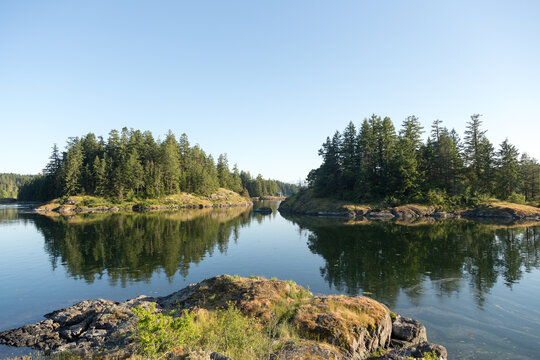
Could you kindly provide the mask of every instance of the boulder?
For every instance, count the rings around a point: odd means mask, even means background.
[[[349,355],[349,359],[364,359],[371,353],[379,349],[388,347],[392,330],[392,324],[389,310],[383,305],[369,298],[361,296],[357,297],[341,296],[328,296],[324,297],[315,297],[299,307],[292,324],[296,325],[301,335],[306,338],[313,338],[344,349]]]
[[[396,318],[392,324],[392,341],[394,341],[412,344],[416,344],[427,341],[426,329],[425,326],[415,319],[404,317],[397,315]]]
[[[334,346],[328,344],[307,340],[306,341],[294,342],[288,342],[280,349],[270,356],[272,360],[344,360],[346,357],[342,350]]]

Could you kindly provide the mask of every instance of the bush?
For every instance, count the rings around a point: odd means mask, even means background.
[[[401,204],[401,201],[397,198],[393,196],[387,196],[383,201],[383,205],[386,207],[393,207],[397,206]]]
[[[136,342],[140,345],[142,354],[150,358],[156,358],[171,353],[174,348],[181,347],[195,342],[198,339],[193,322],[193,315],[184,310],[183,316],[177,317],[172,317],[173,313],[165,314],[155,312],[156,306],[154,302],[149,310],[139,307],[133,310],[138,317],[138,321],[136,329]]]
[[[526,200],[525,196],[523,194],[513,193],[507,198],[508,203],[509,202],[519,204],[525,204]]]
[[[424,201],[429,205],[438,206],[443,206],[447,204],[447,197],[445,193],[440,191],[438,191],[431,189],[426,193],[424,197]]]

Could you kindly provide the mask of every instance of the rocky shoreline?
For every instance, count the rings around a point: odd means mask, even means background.
[[[342,201],[329,199],[320,199],[312,197],[308,191],[303,194],[297,194],[281,202],[278,210],[281,212],[302,215],[342,217],[357,220],[403,220],[425,218],[445,219],[454,218],[481,219],[491,219],[507,221],[540,221],[540,208],[503,202],[492,202],[473,208],[450,212],[440,211],[436,206],[429,206],[410,204],[384,209],[378,209],[363,205],[348,203]]]
[[[51,213],[56,213],[65,215],[78,214],[107,213],[114,213],[122,211],[130,211],[134,212],[149,211],[174,210],[191,209],[219,208],[242,207],[252,206],[252,204],[247,202],[242,204],[220,204],[206,205],[202,204],[194,205],[152,205],[142,206],[138,204],[127,206],[95,207],[74,206],[64,205],[55,207],[51,209],[44,209],[37,207],[33,209],[34,212],[42,214]]]
[[[132,201],[128,201],[116,204],[102,198],[87,196],[73,196],[62,199],[56,199],[44,204],[36,205],[33,209],[35,213],[50,214],[59,214],[66,215],[92,213],[112,213],[122,211],[150,211],[169,210],[194,209],[236,207],[245,207],[254,205],[252,201],[232,191],[225,189],[220,189],[219,191],[209,196],[203,196],[186,193],[175,194],[159,199],[149,199],[138,202]]]
[[[232,304],[244,314],[265,324],[274,318],[277,304],[288,304],[295,301],[295,311],[290,321],[302,337],[284,343],[270,355],[272,359],[292,360],[297,359],[357,359],[406,360],[412,358],[422,358],[428,354],[442,360],[448,359],[445,347],[428,342],[425,327],[416,320],[394,314],[385,306],[372,299],[361,296],[315,296],[292,282],[258,277],[243,278],[235,276],[222,275],[194,284],[167,296],[154,298],[141,296],[121,303],[103,299],[82,301],[72,306],[45,315],[46,320],[19,328],[0,332],[0,344],[21,347],[29,347],[53,354],[68,352],[86,357],[115,358],[125,358],[135,355],[139,351],[135,329],[138,319],[132,310],[138,307],[149,309],[155,306],[157,312],[167,313],[172,310],[187,310],[195,314],[199,311],[212,311]],[[179,359],[212,359],[231,360],[227,356],[214,352],[215,349],[197,349],[168,357]],[[299,302],[296,296],[299,292],[310,294]]]

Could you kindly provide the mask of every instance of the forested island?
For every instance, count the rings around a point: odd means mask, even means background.
[[[430,211],[438,210],[451,211],[488,206],[504,201],[504,206],[512,211],[523,210],[536,216],[540,202],[540,163],[525,153],[520,154],[517,148],[506,139],[496,149],[486,136],[479,115],[475,113],[467,124],[463,141],[454,129],[450,130],[443,126],[440,120],[433,121],[431,132],[426,141],[422,141],[423,128],[416,116],[410,116],[403,121],[401,128],[397,133],[390,118],[374,115],[363,121],[358,130],[351,121],[343,131],[327,138],[319,152],[323,162],[320,167],[311,171],[307,178],[308,190],[283,203],[281,209],[303,213],[316,212],[335,212],[338,207],[364,205],[364,214],[368,208],[386,209],[406,204],[418,204],[432,207]],[[424,211],[419,207],[412,212]]]
[[[32,179],[34,177],[31,175],[23,175],[11,173],[0,173],[0,199],[16,199],[18,196],[18,191],[21,186],[26,182]]]
[[[186,134],[182,134],[178,140],[170,130],[163,141],[154,139],[151,132],[124,128],[120,131],[112,130],[106,140],[91,133],[81,137],[73,137],[68,139],[65,152],[61,152],[55,143],[49,161],[42,174],[32,178],[21,185],[18,192],[18,199],[25,201],[48,201],[61,198],[65,201],[81,201],[94,204],[135,203],[141,202],[153,205],[160,204],[156,200],[165,197],[177,204],[185,204],[184,199],[173,199],[177,194],[190,195],[194,203],[209,206],[213,205],[212,195],[219,193],[219,197],[227,196],[227,202],[238,203],[227,194],[234,192],[245,198],[265,196],[288,196],[295,192],[298,187],[280,181],[265,179],[260,175],[254,177],[248,172],[239,170],[235,164],[231,170],[226,153],[219,155],[217,162],[198,145],[191,145]],[[206,199],[210,200],[209,204],[200,202]],[[82,200],[73,196],[85,196]]]

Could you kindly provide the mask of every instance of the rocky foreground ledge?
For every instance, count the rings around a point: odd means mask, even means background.
[[[222,275],[205,280],[164,297],[155,298],[142,296],[121,303],[102,299],[82,301],[70,307],[44,315],[47,320],[0,333],[0,343],[12,346],[29,347],[51,353],[71,352],[85,357],[114,358],[130,358],[140,350],[135,329],[138,319],[132,310],[138,306],[148,310],[155,306],[157,312],[168,312],[172,310],[186,310],[194,313],[211,311],[233,305],[245,315],[257,320],[262,324],[268,324],[275,316],[276,306],[290,305],[294,311],[288,322],[298,331],[299,337],[284,342],[270,354],[272,359],[292,360],[297,359],[382,359],[403,360],[428,356],[433,359],[447,359],[447,352],[445,347],[427,342],[426,328],[418,321],[394,314],[383,304],[364,296],[315,296],[293,282],[257,277],[243,278],[236,276]],[[179,354],[168,354],[169,358],[182,359],[231,359],[210,349],[198,350]],[[299,298],[301,292],[307,296]]]

